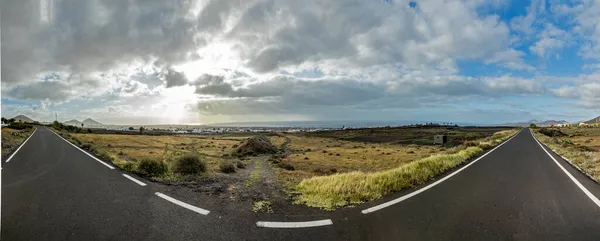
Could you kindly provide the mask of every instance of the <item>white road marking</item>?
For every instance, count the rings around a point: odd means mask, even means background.
[[[92,158],[97,161],[109,168],[111,169],[115,169],[112,166],[102,161],[85,151],[73,144],[59,135],[53,131],[49,130],[57,136],[62,139],[66,142],[79,150]]]
[[[126,174],[122,174],[123,176],[132,181],[140,185],[141,186],[146,186],[146,184]]]
[[[166,200],[175,204],[183,207],[192,211],[205,215],[209,214],[209,212],[211,211],[200,208],[194,206],[189,204],[185,203],[173,198],[159,192],[157,192],[154,194]]]
[[[333,223],[330,218],[325,220],[312,221],[300,222],[275,222],[263,221],[259,221],[255,224],[259,227],[272,228],[301,228],[314,227],[332,225]]]
[[[5,162],[9,162],[15,155],[25,144],[34,134],[37,130],[37,127],[24,142],[16,149],[13,153]]]
[[[530,130],[530,133],[534,139],[538,144],[555,163],[582,191],[599,207],[600,207],[600,200],[596,197],[586,188],[577,180],[559,163],[543,146],[537,139]]]
[[[481,156],[468,164],[452,173],[439,180],[424,187],[408,194],[393,200],[383,203],[367,209],[360,211],[364,214],[368,214],[382,209],[393,205],[408,199],[421,193],[435,186],[457,174],[467,168],[492,152],[504,144],[508,142],[513,138],[519,134],[522,131],[520,130],[510,138],[497,146],[491,150]]]

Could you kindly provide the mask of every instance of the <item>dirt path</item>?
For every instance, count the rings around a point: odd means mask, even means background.
[[[291,139],[289,137],[279,134],[277,135],[286,139],[284,143],[281,144],[281,147],[280,147],[283,152],[282,158],[283,156],[284,158],[288,156],[292,153],[292,151],[288,146],[290,142],[291,144]]]
[[[278,199],[285,196],[283,196],[277,181],[277,176],[275,170],[269,165],[268,161],[269,157],[267,156],[262,156],[254,159],[247,180],[244,184],[244,187],[252,194],[251,198],[255,200],[267,200]]]

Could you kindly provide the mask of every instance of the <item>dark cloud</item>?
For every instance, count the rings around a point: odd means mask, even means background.
[[[188,82],[188,81],[184,74],[181,72],[176,71],[171,68],[167,68],[165,71],[164,77],[166,82],[166,87],[168,88],[178,86],[182,86],[189,83]]]
[[[3,84],[30,82],[38,72],[64,70],[81,73],[110,70],[117,65],[135,61],[150,61],[157,58],[171,65],[193,58],[195,49],[204,43],[202,39],[197,37],[196,21],[189,18],[193,1],[135,0],[131,1],[109,0],[55,0],[52,18],[47,22],[41,22],[37,15],[40,1],[34,0],[10,1],[2,6],[2,52],[3,56],[2,75]]]

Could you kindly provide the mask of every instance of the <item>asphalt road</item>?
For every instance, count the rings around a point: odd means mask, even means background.
[[[467,168],[436,186],[402,202],[369,214],[361,214],[361,210],[402,196],[415,190],[399,192],[382,200],[331,212],[321,212],[310,216],[294,215],[250,215],[201,195],[188,194],[185,190],[153,183],[133,176],[148,185],[143,187],[124,177],[119,169],[110,169],[58,137],[46,128],[40,127],[31,138],[8,163],[2,162],[1,240],[596,240],[600,240],[600,207],[589,198],[542,149],[527,130],[522,131],[511,140]],[[256,221],[268,219],[279,221],[305,221],[309,218],[313,220],[327,218],[333,220],[333,225],[296,229],[276,229],[256,227]],[[567,171],[596,197],[600,197],[600,186],[589,179],[555,156]],[[202,215],[157,197],[156,192],[161,192],[198,207],[210,210],[209,215]]]

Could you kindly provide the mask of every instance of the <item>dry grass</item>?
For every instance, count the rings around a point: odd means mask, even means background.
[[[284,161],[294,166],[296,171],[283,171],[290,182],[297,183],[303,179],[324,174],[320,172],[334,169],[338,172],[349,172],[356,171],[371,172],[385,170],[392,168],[429,156],[433,153],[438,153],[450,149],[445,147],[435,146],[402,145],[371,143],[364,143],[338,140],[331,138],[326,138],[302,136],[287,136],[292,140],[288,147],[295,151],[288,157]]]
[[[232,137],[222,138],[216,138],[212,136],[188,135],[157,136],[135,135],[98,134],[70,134],[83,143],[89,143],[96,151],[107,154],[113,158],[113,162],[121,167],[128,162],[136,162],[145,159],[163,160],[171,166],[173,161],[178,157],[188,154],[198,154],[205,160],[209,171],[218,171],[220,162],[223,156],[229,155],[233,150],[233,145],[238,145],[243,138],[236,138]]]
[[[355,171],[341,174],[337,174],[326,176],[315,177],[301,181],[296,187],[296,191],[302,194],[297,197],[296,202],[305,204],[309,206],[327,209],[332,209],[350,204],[354,204],[376,199],[380,198],[387,194],[423,183],[435,176],[466,161],[481,153],[486,149],[496,145],[509,138],[516,130],[499,133],[485,139],[478,143],[480,146],[469,147],[464,149],[458,148],[453,150],[461,150],[452,154],[437,154],[426,157],[416,161],[406,161],[393,169],[375,172],[371,172]],[[362,161],[358,160],[351,163],[359,163]]]
[[[580,128],[573,127],[569,128],[562,128],[559,130],[569,135],[568,137],[549,137],[540,133],[536,130],[534,133],[538,139],[559,154],[569,159],[574,164],[581,168],[586,173],[593,177],[598,182],[600,182],[600,128]]]
[[[7,156],[5,155],[9,154],[21,145],[24,140],[29,137],[29,136],[33,131],[33,129],[17,130],[5,127],[1,128],[2,134],[2,147],[1,152],[2,150],[2,156]]]
[[[270,136],[269,139],[271,140],[272,144],[279,148],[284,143],[286,139],[284,137],[280,136]]]

